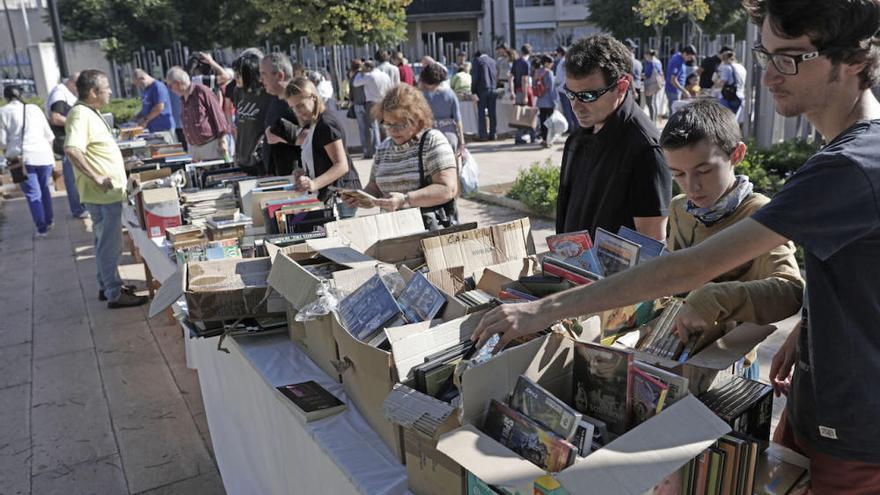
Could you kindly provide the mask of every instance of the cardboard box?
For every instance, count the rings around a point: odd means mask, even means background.
[[[531,359],[492,360],[482,366],[466,370],[461,376],[462,390],[461,414],[463,426],[440,437],[438,449],[489,485],[504,487],[514,493],[533,493],[535,480],[547,474],[542,469],[522,458],[480,431],[476,425],[481,425],[489,402],[493,399],[503,401],[513,389],[518,375],[524,374],[567,402],[571,403],[574,341],[557,333],[539,342],[541,347]],[[694,397],[689,395],[594,453],[553,476],[570,493],[607,493],[641,495],[708,447],[718,438],[730,431],[729,427]],[[598,326],[597,318],[592,318],[593,326]]]
[[[138,195],[138,201],[141,225],[150,237],[164,237],[166,228],[182,225],[181,216],[180,201],[177,189],[173,187],[158,188],[142,190]]]
[[[234,320],[238,318],[271,315],[279,315],[285,313],[285,302],[278,294],[272,294],[266,299],[266,293],[269,286],[267,279],[272,265],[268,258],[254,258],[250,259],[229,259],[186,263],[163,283],[150,306],[149,317],[154,317],[169,307],[184,295],[190,320],[213,321]]]
[[[422,240],[454,233],[477,229],[477,223],[473,222],[435,231],[423,231],[401,236],[381,239],[364,250],[365,254],[383,262],[406,266],[411,269],[415,269],[425,264],[425,258],[422,246]]]
[[[536,254],[529,219],[524,218],[511,222],[422,240],[422,244],[427,266],[431,272],[456,267],[463,267],[466,274],[485,267],[513,260],[518,260]]]
[[[388,213],[382,213],[375,215],[349,218],[325,224],[328,238],[340,238],[341,244],[350,246],[364,253],[368,248],[381,240],[393,238],[426,231],[418,208],[411,208]]]

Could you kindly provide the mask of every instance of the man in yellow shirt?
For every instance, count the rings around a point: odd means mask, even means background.
[[[98,70],[84,70],[77,79],[76,84],[79,100],[68,113],[65,128],[66,137],[64,147],[65,154],[74,166],[76,186],[81,200],[91,215],[95,237],[95,250],[100,300],[107,300],[110,309],[142,305],[147,302],[147,297],[134,295],[134,288],[123,284],[118,272],[118,265],[122,252],[122,229],[121,218],[123,202],[125,198],[126,175],[122,156],[109,126],[99,113],[100,108],[109,102],[111,92],[106,74]]]

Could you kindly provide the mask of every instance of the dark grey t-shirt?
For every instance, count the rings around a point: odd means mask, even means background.
[[[242,88],[235,88],[233,92],[233,99],[236,109],[235,161],[237,165],[250,172],[259,175],[265,174],[265,170],[261,159],[254,159],[253,152],[257,143],[264,134],[266,114],[270,101],[275,98],[265,92],[264,88],[260,87],[255,90],[249,91]]]
[[[880,120],[854,124],[804,164],[788,181],[770,203],[753,215],[754,219],[770,229],[804,247],[806,254],[807,290],[802,330],[798,344],[793,383],[788,403],[789,417],[799,436],[818,451],[838,458],[880,463],[880,281],[880,129]]]

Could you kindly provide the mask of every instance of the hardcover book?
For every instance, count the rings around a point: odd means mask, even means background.
[[[514,452],[538,466],[551,472],[557,472],[567,467],[574,459],[577,449],[570,443],[499,401],[493,399],[486,414],[486,419],[483,430],[486,434]]]
[[[324,418],[342,411],[346,408],[345,404],[314,381],[305,382],[277,387],[277,390],[292,403],[303,418],[308,422]]]
[[[599,344],[580,342],[576,344],[573,367],[575,408],[585,414],[606,422],[609,431],[617,435],[625,433],[631,413],[631,375],[630,370],[633,359],[632,350],[606,347]]]
[[[525,415],[566,440],[571,440],[581,420],[582,415],[539,385],[526,377],[521,375],[518,380],[509,402],[512,408]]]

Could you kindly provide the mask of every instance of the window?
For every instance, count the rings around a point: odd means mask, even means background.
[[[555,6],[555,0],[515,0],[514,7],[528,7],[551,6]],[[586,0],[576,0],[581,1],[586,2]]]

